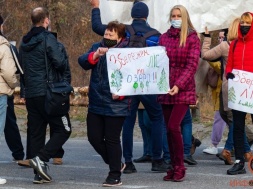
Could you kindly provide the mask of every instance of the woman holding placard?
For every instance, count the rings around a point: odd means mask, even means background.
[[[125,117],[129,115],[130,111],[130,98],[116,95],[110,92],[107,64],[106,53],[110,48],[123,48],[128,46],[128,42],[125,38],[125,25],[115,21],[109,23],[106,27],[103,40],[101,42],[93,44],[93,45],[88,52],[79,57],[78,61],[81,67],[85,70],[91,70],[91,75],[89,89],[89,102],[87,118],[87,133],[89,141],[94,148],[102,157],[105,163],[109,165],[110,170],[103,186],[117,186],[122,184],[121,179],[121,172],[124,168],[126,164],[121,164],[122,151],[121,149],[120,136]]]
[[[171,26],[167,32],[160,36],[159,45],[165,46],[170,62],[169,69],[170,89],[166,95],[158,95],[158,102],[162,104],[162,106],[165,122],[167,127],[169,150],[170,148],[171,162],[173,168],[167,171],[167,175],[163,178],[166,182],[171,180],[178,182],[183,181],[186,173],[184,165],[184,159],[183,144],[180,125],[188,109],[190,104],[196,104],[196,96],[194,76],[196,72],[200,54],[200,40],[197,33],[192,24],[187,9],[181,5],[177,5],[171,8],[169,22],[170,20]]]
[[[231,72],[235,69],[245,71],[253,73],[253,28],[251,27],[253,18],[253,13],[247,12],[242,14],[240,21],[240,24],[238,30],[238,39],[233,41],[230,46],[228,61],[226,68],[226,75],[227,79],[232,79],[236,76]],[[233,135],[234,144],[235,152],[235,157],[236,161],[231,169],[227,170],[227,174],[232,175],[241,174],[245,174],[246,172],[244,165],[245,164],[244,151],[244,143],[245,123],[245,119],[247,113],[239,110],[232,109],[234,126]]]

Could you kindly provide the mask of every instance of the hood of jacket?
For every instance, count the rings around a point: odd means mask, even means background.
[[[239,23],[238,30],[238,39],[244,40],[242,39],[244,38],[245,41],[249,40],[253,40],[253,23],[252,21],[251,26],[249,32],[243,37],[243,36],[240,30],[240,25]],[[250,13],[252,16],[253,19],[253,13],[249,12],[244,12],[246,13]]]
[[[43,27],[34,27],[27,33],[28,34],[24,36],[22,42],[21,47],[23,51],[28,52],[32,50],[45,39],[45,33],[49,32]]]
[[[10,44],[6,38],[0,35],[0,45],[3,45],[4,44],[10,47]]]

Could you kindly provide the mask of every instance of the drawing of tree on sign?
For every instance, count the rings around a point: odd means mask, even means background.
[[[136,92],[136,90],[138,87],[138,83],[136,82],[134,82],[133,87],[134,88],[134,92]]]
[[[149,81],[146,81],[146,82],[147,92],[149,88]]]
[[[168,89],[168,83],[166,79],[166,74],[164,70],[164,67],[163,70],[162,69],[160,80],[157,85],[158,85],[159,91],[167,91]]]
[[[140,87],[142,89],[142,93],[143,91],[144,85],[142,81],[141,80]]]
[[[116,89],[118,92],[121,88],[121,87],[123,76],[120,70],[115,70],[111,75],[111,81],[112,79],[111,83],[111,87],[117,88]]]
[[[229,88],[228,93],[228,101],[230,101],[234,103],[235,103],[236,99],[234,87],[230,87],[232,88]]]

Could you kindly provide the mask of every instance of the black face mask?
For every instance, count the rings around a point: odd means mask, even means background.
[[[240,30],[243,36],[245,36],[249,31],[251,27],[252,26],[240,26]]]
[[[103,42],[105,46],[109,48],[114,46],[117,45],[117,40],[112,40],[104,38],[103,37]]]

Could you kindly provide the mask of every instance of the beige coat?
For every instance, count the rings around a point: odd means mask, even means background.
[[[229,49],[229,45],[228,42],[224,41],[219,44],[211,49],[210,48],[211,42],[211,38],[209,37],[205,37],[203,43],[201,53],[202,58],[208,61],[218,59],[216,58],[222,57],[224,70],[226,69],[227,62]],[[228,107],[228,82],[226,78],[225,71],[222,77],[222,90],[224,110],[226,111],[230,110]]]
[[[13,91],[14,93],[14,88],[16,87],[17,83],[17,79],[15,73],[17,70],[15,64],[10,48],[10,44],[9,43],[4,37],[0,36],[0,95],[6,94],[7,95],[12,95]]]

